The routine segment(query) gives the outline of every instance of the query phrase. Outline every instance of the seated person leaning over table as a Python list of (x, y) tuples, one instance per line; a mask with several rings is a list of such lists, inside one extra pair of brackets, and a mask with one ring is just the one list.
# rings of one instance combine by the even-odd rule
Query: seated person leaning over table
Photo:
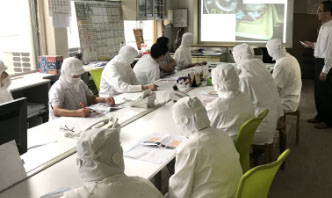
[(206, 105), (207, 113), (211, 123), (211, 126), (216, 128), (221, 129), (227, 133), (234, 140), (242, 124), (248, 120), (255, 117), (255, 108), (252, 101), (250, 97), (247, 93), (240, 91), (239, 84), (239, 78), (234, 67), (230, 64), (221, 64), (212, 70), (212, 82), (215, 90), (218, 94), (218, 98), (211, 102)]
[(93, 129), (81, 134), (81, 136), (77, 144), (77, 163), (79, 167), (79, 174), (84, 185), (83, 187), (73, 189), (64, 193), (63, 198), (107, 198), (111, 197), (118, 198), (161, 198), (162, 196), (160, 192), (155, 188), (153, 184), (144, 178), (127, 176), (124, 172), (123, 150), (120, 144), (119, 134), (120, 130), (119, 128), (113, 128), (111, 129)]
[(255, 115), (258, 116), (262, 112), (268, 108), (269, 112), (256, 131), (253, 141), (253, 144), (261, 145), (265, 144), (269, 144), (273, 142), (274, 135), (277, 127), (277, 122), (280, 117), (283, 116), (283, 110), (281, 104), (279, 95), (275, 84), (272, 76), (264, 65), (261, 60), (254, 59), (248, 44), (241, 44), (233, 47), (233, 53), (234, 59), (240, 72), (239, 76), (240, 80), (240, 90), (247, 93), (252, 100), (255, 107)]
[(0, 61), (0, 104), (7, 102), (14, 100), (13, 99), (11, 92), (8, 89), (11, 83), (11, 81), (10, 77), (6, 71), (7, 69), (7, 67), (1, 59)]
[(175, 173), (169, 178), (169, 187), (168, 198), (199, 198), (203, 197), (224, 198), (234, 197), (236, 192), (239, 181), (242, 174), (242, 169), (239, 160), (239, 155), (235, 148), (232, 140), (222, 129), (210, 128), (210, 123), (206, 111), (198, 98), (185, 97), (180, 100), (171, 108), (173, 119), (180, 129), (181, 134), (190, 138), (180, 145), (176, 152)]
[(148, 89), (152, 90), (156, 90), (157, 86), (153, 84), (151, 85), (142, 85), (138, 82), (134, 72), (132, 68), (131, 69), (131, 64), (134, 60), (138, 53), (136, 49), (130, 46), (125, 46), (120, 49), (119, 54), (112, 59), (105, 67), (101, 77), (99, 97), (100, 96), (104, 97), (116, 95), (121, 93), (134, 92), (139, 92)]
[[(175, 68), (176, 64), (175, 60), (170, 56), (168, 52), (167, 52), (165, 56), (165, 57), (164, 61), (159, 62), (160, 74), (160, 78), (163, 78), (174, 73)], [(163, 43), (167, 46), (169, 42), (169, 39), (166, 37), (160, 37), (157, 39), (157, 43)]]
[(59, 80), (56, 82), (54, 84), (49, 91), (50, 118), (54, 118), (54, 116), (61, 117), (59, 116), (82, 117), (88, 117), (91, 112), (89, 109), (83, 107), (98, 103), (107, 103), (111, 106), (115, 104), (114, 99), (111, 97), (103, 98), (94, 96), (93, 94), (86, 84), (82, 81), (80, 77), (85, 71), (84, 71), (82, 62), (75, 58), (71, 57), (65, 59), (62, 64), (61, 69), (61, 74)]
[(288, 53), (285, 48), (282, 44), (282, 42), (279, 38), (275, 38), (268, 41), (266, 46), (269, 54), (276, 62), (272, 75), (279, 92), (280, 97), (284, 112), (292, 112), (296, 111), (299, 105), (301, 92), (302, 83), (301, 78), (301, 73), (300, 66), (296, 58)]
[(177, 50), (175, 51), (174, 58), (176, 62), (176, 69), (179, 70), (184, 69), (190, 67), (201, 65), (205, 65), (206, 63), (207, 62), (196, 63), (192, 63), (191, 47), (193, 43), (193, 35), (194, 34), (186, 32), (188, 33), (183, 34), (181, 44)]
[(168, 51), (168, 46), (163, 43), (156, 43), (152, 45), (151, 50), (150, 49), (151, 54), (147, 54), (140, 58), (138, 62), (135, 65), (133, 70), (140, 84), (149, 84), (159, 79), (160, 77), (160, 72), (159, 63), (163, 61), (164, 61), (166, 54)]

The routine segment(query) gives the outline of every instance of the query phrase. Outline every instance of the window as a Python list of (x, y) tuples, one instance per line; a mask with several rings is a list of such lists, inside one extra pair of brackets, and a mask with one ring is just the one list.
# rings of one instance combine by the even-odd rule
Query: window
[(69, 53), (70, 51), (70, 56), (76, 56), (74, 55), (80, 52), (80, 44), (78, 28), (77, 21), (75, 5), (75, 1), (71, 1), (71, 16), (70, 27), (67, 28), (68, 43)]
[(125, 20), (124, 23), (124, 28), (126, 44), (134, 47), (137, 49), (137, 47), (134, 35), (133, 29), (135, 29), (139, 28), (143, 30), (143, 36), (144, 42), (149, 48), (152, 46), (153, 42), (153, 22), (152, 20), (136, 21), (129, 21)]
[(9, 1), (0, 1), (0, 57), (8, 67), (7, 73), (12, 74), (21, 73), (36, 70), (36, 53), (34, 49), (34, 44), (39, 42), (38, 41), (34, 42), (33, 38), (30, 13), (30, 0), (11, 0)]

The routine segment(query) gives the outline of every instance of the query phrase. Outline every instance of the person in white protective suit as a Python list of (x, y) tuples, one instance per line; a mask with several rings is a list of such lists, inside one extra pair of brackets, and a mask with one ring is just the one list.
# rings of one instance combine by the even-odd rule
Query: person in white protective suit
[(120, 130), (119, 125), (115, 128), (102, 129), (100, 128), (90, 130), (82, 133), (77, 144), (77, 163), (79, 167), (79, 174), (85, 186), (65, 192), (62, 198), (108, 198), (112, 197), (117, 198), (161, 198), (162, 196), (160, 192), (154, 187), (152, 183), (145, 179), (138, 177), (129, 177), (124, 172), (123, 150), (120, 144), (119, 134)]
[(286, 50), (282, 43), (281, 39), (275, 38), (268, 41), (266, 46), (269, 54), (276, 62), (272, 75), (274, 79), (279, 92), (280, 97), (284, 112), (292, 112), (296, 111), (299, 105), (302, 85), (300, 65), (295, 57), (286, 52)]
[(254, 59), (248, 44), (241, 44), (233, 47), (233, 56), (238, 68), (240, 72), (239, 76), (240, 80), (240, 90), (244, 92), (248, 93), (252, 100), (255, 107), (255, 115), (258, 116), (262, 112), (268, 108), (269, 112), (267, 116), (262, 122), (256, 131), (253, 141), (253, 144), (259, 145), (272, 143), (277, 126), (278, 119), (283, 115), (283, 110), (281, 104), (280, 99), (277, 88), (272, 77), (272, 76), (264, 65), (261, 60)]
[(217, 128), (221, 129), (227, 133), (234, 140), (242, 124), (248, 120), (255, 117), (255, 108), (252, 101), (250, 97), (247, 93), (240, 91), (239, 84), (239, 78), (234, 67), (230, 64), (221, 64), (212, 70), (212, 81), (214, 88), (218, 94), (218, 98), (211, 102), (206, 105), (207, 113), (211, 123), (211, 126)]
[(140, 59), (135, 65), (133, 70), (140, 84), (150, 84), (159, 79), (160, 77), (160, 73), (159, 62), (162, 62), (165, 58), (166, 54), (168, 51), (168, 46), (163, 43), (156, 43), (152, 45), (151, 50), (151, 54), (147, 54), (140, 58)]
[(111, 61), (107, 63), (102, 73), (101, 79), (100, 86), (99, 96), (104, 97), (117, 95), (121, 93), (134, 92), (139, 92), (148, 89), (152, 90), (156, 90), (157, 88), (156, 84), (148, 85), (142, 85), (139, 83), (131, 66), (136, 56), (138, 56), (138, 53), (136, 49), (130, 46), (123, 46), (120, 50), (118, 55), (114, 57)]
[(179, 70), (184, 69), (190, 67), (201, 65), (205, 65), (206, 63), (207, 62), (196, 63), (192, 63), (191, 47), (193, 43), (193, 34), (188, 32), (183, 34), (181, 44), (177, 50), (175, 51), (174, 58), (176, 62), (176, 69)]
[(61, 74), (59, 80), (56, 82), (54, 84), (49, 91), (50, 118), (61, 117), (59, 116), (82, 117), (87, 117), (92, 113), (89, 109), (84, 107), (94, 104), (99, 103), (106, 103), (112, 106), (115, 104), (113, 97), (97, 97), (93, 95), (93, 94), (86, 84), (81, 80), (81, 74), (85, 73), (82, 62), (75, 58), (72, 57), (64, 59), (61, 68)]
[(7, 69), (7, 67), (1, 59), (0, 61), (0, 104), (7, 102), (14, 100), (13, 99), (11, 92), (8, 89), (11, 83), (11, 81), (10, 77), (6, 71)]
[(173, 118), (176, 124), (181, 130), (181, 135), (187, 136), (188, 140), (180, 145), (176, 152), (175, 173), (169, 178), (169, 186), (168, 197), (173, 198), (193, 198), (210, 197), (227, 198), (234, 197), (235, 195), (242, 172), (241, 166), (239, 160), (239, 156), (230, 137), (222, 130), (214, 128), (210, 128), (210, 122), (207, 116), (207, 112), (198, 98), (185, 97), (180, 99), (171, 109)]

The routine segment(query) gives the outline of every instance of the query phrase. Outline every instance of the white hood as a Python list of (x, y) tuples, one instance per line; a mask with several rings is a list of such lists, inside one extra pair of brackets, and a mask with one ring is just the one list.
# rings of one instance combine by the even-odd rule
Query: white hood
[(174, 104), (171, 110), (172, 112), (173, 119), (178, 126), (182, 129), (181, 132), (183, 136), (189, 137), (194, 133), (198, 132), (206, 128), (210, 127), (210, 122), (208, 118), (207, 113), (204, 107), (198, 98), (194, 97), (195, 98), (186, 97), (181, 99), (175, 104)]
[(286, 56), (286, 51), (285, 46), (283, 46), (281, 39), (277, 38), (275, 38), (270, 40), (269, 40), (266, 45), (268, 52), (268, 54), (274, 59), (272, 60), (277, 60), (281, 58)]
[(77, 144), (77, 149), (78, 157), (77, 161), (79, 166), (79, 171), (82, 181), (87, 182), (100, 181), (106, 178), (119, 174), (123, 174), (124, 172), (123, 150), (120, 144), (119, 134), (120, 130), (119, 125), (117, 128), (99, 129), (95, 129), (84, 132), (81, 136)]
[(212, 81), (214, 88), (218, 93), (219, 97), (227, 97), (231, 95), (238, 94), (239, 92), (239, 78), (237, 73), (234, 67), (230, 64), (221, 64), (216, 67), (216, 68), (212, 70)]

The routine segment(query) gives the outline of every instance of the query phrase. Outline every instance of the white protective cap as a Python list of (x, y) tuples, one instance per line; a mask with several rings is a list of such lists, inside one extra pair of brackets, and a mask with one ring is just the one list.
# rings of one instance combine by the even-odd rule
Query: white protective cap
[(138, 53), (136, 49), (130, 46), (125, 46), (121, 48), (117, 56), (116, 57), (117, 61), (118, 61), (125, 64), (126, 65), (130, 65), (138, 55)]
[(193, 43), (193, 34), (188, 32), (186, 33), (184, 33), (182, 37), (181, 45), (185, 46), (186, 47), (191, 47)]
[(242, 44), (240, 44), (234, 47), (232, 52), (233, 54), (234, 61), (238, 64), (251, 59), (253, 58), (253, 55), (248, 44), (244, 43)]
[(120, 130), (119, 126), (115, 128), (111, 128), (103, 129), (101, 128), (89, 130), (81, 134), (80, 138), (77, 144), (77, 153), (78, 155), (77, 162), (79, 166), (79, 171), (81, 178), (84, 182), (99, 181), (103, 180), (104, 178), (112, 176), (118, 174), (123, 174), (124, 172), (123, 150), (120, 144), (120, 140), (119, 136)]
[(266, 45), (268, 52), (269, 55), (275, 60), (277, 60), (281, 58), (286, 56), (286, 51), (285, 47), (282, 43), (282, 42), (280, 38), (274, 38), (270, 40), (269, 40)]
[(204, 107), (200, 101), (197, 97), (191, 98), (189, 97), (185, 97), (180, 99), (177, 103), (175, 103), (171, 109), (172, 113), (173, 119), (177, 125), (181, 128), (181, 135), (183, 135), (187, 137), (189, 137), (194, 133), (203, 129), (210, 127), (210, 122), (208, 118), (207, 113)]
[(1, 59), (0, 62), (0, 76), (2, 72), (8, 69), (8, 68)]
[(64, 59), (64, 60), (61, 67), (61, 77), (63, 77), (67, 83), (71, 83), (72, 76), (76, 75), (80, 75), (84, 73), (83, 65), (81, 61), (73, 57), (71, 57)]
[(228, 95), (230, 94), (239, 92), (239, 78), (237, 73), (234, 67), (230, 64), (221, 64), (216, 67), (216, 68), (212, 70), (212, 81), (214, 88), (218, 93), (219, 96), (222, 96), (226, 94)]

